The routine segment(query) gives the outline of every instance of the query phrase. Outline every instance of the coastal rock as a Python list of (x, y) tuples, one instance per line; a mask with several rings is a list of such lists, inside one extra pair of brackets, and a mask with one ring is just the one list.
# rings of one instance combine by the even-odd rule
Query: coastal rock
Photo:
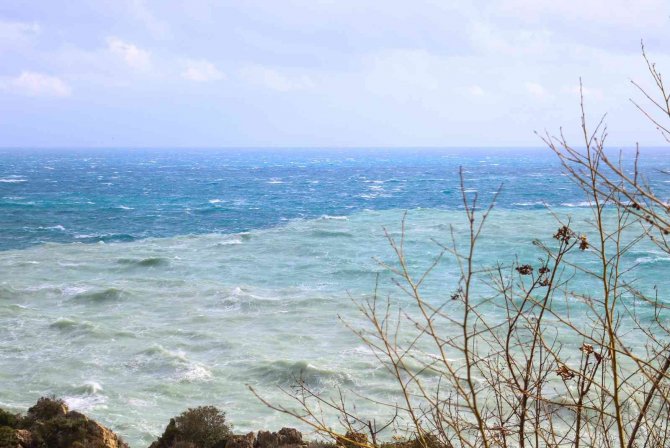
[(33, 441), (32, 434), (27, 430), (21, 429), (17, 429), (15, 433), (18, 443), (21, 448), (29, 448), (33, 446)]
[(337, 437), (336, 444), (341, 447), (348, 448), (356, 448), (369, 445), (367, 434), (350, 431), (346, 433), (345, 437)]
[(254, 448), (256, 438), (253, 432), (251, 432), (245, 435), (233, 435), (228, 438), (225, 448)]
[(62, 401), (54, 398), (42, 397), (37, 402), (35, 405), (28, 409), (27, 418), (35, 420), (48, 420), (60, 417), (65, 417), (69, 410), (66, 404)]
[(256, 439), (255, 448), (279, 448), (277, 447), (295, 448), (303, 446), (302, 434), (297, 430), (293, 428), (283, 428), (277, 432), (263, 431), (259, 431)]
[(129, 448), (116, 434), (109, 429), (80, 413), (75, 411), (70, 411), (64, 401), (53, 398), (40, 398), (36, 404), (29, 409), (26, 417), (16, 416), (12, 419), (5, 418), (10, 414), (4, 413), (3, 422), (13, 425), (0, 427), (0, 448), (40, 448), (44, 447), (53, 448)]

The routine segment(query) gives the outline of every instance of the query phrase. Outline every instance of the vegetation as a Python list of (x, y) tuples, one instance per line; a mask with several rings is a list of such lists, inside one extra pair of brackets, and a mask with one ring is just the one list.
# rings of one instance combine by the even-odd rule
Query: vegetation
[(151, 445), (152, 448), (173, 448), (193, 446), (199, 448), (211, 448), (219, 445), (220, 441), (224, 443), (232, 433), (232, 428), (226, 421), (225, 414), (212, 406), (201, 406), (203, 407), (190, 408), (170, 421), (164, 433), (159, 440)]
[[(592, 130), (588, 126), (582, 97), (581, 143), (573, 147), (562, 134), (542, 137), (561, 162), (565, 173), (583, 190), (592, 212), (588, 222), (579, 225), (556, 215), (556, 231), (548, 241), (533, 241), (543, 256), (538, 262), (518, 261), (507, 265), (475, 266), (474, 257), (495, 201), (482, 208), (476, 195), (469, 195), (461, 181), (462, 200), (467, 237), (439, 245), (443, 249), (426, 272), (414, 273), (404, 243), (404, 218), (399, 238), (387, 232), (388, 241), (395, 254), (395, 262), (383, 266), (392, 273), (398, 290), (411, 303), (402, 307), (396, 297), (375, 294), (357, 305), (368, 325), (352, 328), (396, 382), (398, 401), (374, 403), (388, 408), (392, 417), (386, 422), (373, 422), (347, 404), (343, 390), (334, 397), (321, 395), (297, 378), (296, 387), (285, 392), (295, 400), (296, 408), (272, 404), (252, 390), (267, 406), (296, 418), (343, 446), (381, 446), (379, 433), (391, 429), (408, 443), (424, 447), (670, 447), (670, 302), (654, 286), (635, 283), (635, 266), (626, 265), (623, 257), (639, 244), (651, 244), (669, 256), (670, 208), (665, 200), (657, 196), (635, 160), (630, 167), (606, 150), (607, 129), (602, 118)], [(670, 110), (670, 96), (656, 67), (642, 50), (655, 87), (654, 94), (634, 83), (652, 107), (637, 106), (670, 142)], [(449, 297), (437, 304), (424, 298), (422, 286), (435, 267), (447, 261), (460, 268), (460, 278)], [(576, 290), (572, 285), (576, 274), (585, 279), (586, 286)], [(333, 426), (332, 412), (339, 414), (339, 426)]]
[(85, 416), (75, 411), (70, 411), (64, 401), (51, 397), (41, 397), (34, 406), (29, 409), (27, 415), (12, 414), (0, 409), (0, 448), (128, 448), (124, 441), (108, 429), (89, 419)]

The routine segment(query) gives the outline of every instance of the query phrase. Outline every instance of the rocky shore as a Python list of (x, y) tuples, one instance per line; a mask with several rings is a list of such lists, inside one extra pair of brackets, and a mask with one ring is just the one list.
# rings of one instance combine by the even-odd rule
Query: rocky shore
[[(40, 398), (35, 405), (31, 407), (25, 415), (13, 414), (0, 409), (0, 448), (130, 448), (121, 437), (106, 427), (78, 412), (70, 409), (63, 401), (55, 398)], [(230, 425), (226, 422), (224, 413), (210, 405), (189, 410), (170, 420), (164, 432), (149, 448), (304, 448), (317, 445), (321, 447), (328, 445), (322, 443), (312, 444), (304, 443), (301, 432), (291, 428), (283, 428), (277, 432), (263, 431), (241, 435), (233, 433)]]

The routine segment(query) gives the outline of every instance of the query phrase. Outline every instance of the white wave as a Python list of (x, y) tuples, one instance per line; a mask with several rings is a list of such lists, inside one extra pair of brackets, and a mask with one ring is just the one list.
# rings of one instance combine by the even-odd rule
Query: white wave
[(68, 406), (70, 408), (74, 410), (85, 411), (89, 411), (96, 408), (106, 407), (107, 397), (100, 395), (94, 394), (96, 395), (74, 396), (66, 396), (62, 398)]
[(588, 201), (580, 201), (582, 202), (572, 203), (568, 202), (559, 204), (562, 206), (569, 207), (587, 207), (591, 206), (591, 203)]
[(90, 380), (92, 381), (86, 381), (83, 386), (89, 394), (96, 394), (102, 391), (103, 389), (102, 385), (100, 383)]
[(28, 181), (26, 179), (16, 178), (9, 177), (11, 178), (0, 178), (0, 183), (23, 183)]
[(670, 261), (670, 257), (659, 257), (648, 256), (644, 257), (638, 257), (635, 261), (636, 264), (653, 264), (659, 262), (666, 262)]
[(120, 205), (116, 207), (117, 209), (128, 210), (134, 210), (134, 208), (123, 205)]
[(193, 364), (188, 367), (188, 369), (178, 374), (178, 380), (186, 382), (191, 382), (206, 381), (212, 379), (213, 375), (211, 371), (208, 368), (201, 364)]
[(348, 220), (348, 217), (346, 216), (335, 216), (327, 215), (323, 215), (318, 219), (325, 220)]
[(518, 202), (512, 203), (512, 205), (517, 206), (531, 206), (544, 205), (546, 204), (542, 201), (532, 201), (530, 202)]
[(235, 239), (226, 239), (222, 241), (217, 242), (215, 246), (223, 246), (238, 245), (243, 244), (242, 240), (238, 238), (233, 238)]
[(76, 410), (85, 411), (102, 407), (106, 407), (107, 397), (100, 393), (104, 390), (102, 386), (99, 382), (92, 380), (84, 382), (82, 385), (75, 387), (76, 394), (65, 396), (63, 398), (67, 405), (71, 408)]
[(270, 180), (265, 183), (270, 184), (282, 184), (284, 183), (281, 179), (277, 178), (271, 178)]
[(57, 230), (64, 231), (66, 230), (64, 226), (60, 225), (55, 225), (57, 226), (40, 227), (40, 229), (47, 230)]
[(212, 199), (208, 201), (211, 204), (217, 204), (219, 203), (226, 202), (220, 199)]
[(62, 294), (65, 296), (74, 296), (80, 294), (82, 294), (88, 291), (88, 288), (80, 286), (69, 286), (62, 289)]

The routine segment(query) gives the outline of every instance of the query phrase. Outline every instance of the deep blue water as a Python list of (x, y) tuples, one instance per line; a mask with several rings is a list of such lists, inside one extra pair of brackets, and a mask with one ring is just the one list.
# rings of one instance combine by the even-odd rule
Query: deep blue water
[[(312, 218), (324, 215), (346, 215), (366, 209), (458, 208), (461, 202), (458, 171), (463, 167), (466, 186), (486, 203), (501, 184), (503, 189), (498, 202), (499, 208), (516, 209), (540, 208), (542, 204), (576, 206), (583, 200), (580, 191), (563, 175), (556, 156), (548, 149), (494, 149), (301, 150), (281, 149), (276, 150), (226, 149), (222, 150), (144, 149), (47, 150), (3, 149), (0, 154), (0, 250), (23, 248), (46, 242), (66, 242), (131, 241), (142, 238), (207, 233), (232, 233), (275, 226), (296, 218)], [(644, 153), (641, 167), (651, 176), (663, 176), (658, 170), (670, 169), (670, 151), (655, 149)], [(659, 188), (667, 190), (670, 185), (659, 177), (655, 180)]]
[[(502, 183), (497, 210), (489, 217), (474, 262), (483, 268), (517, 261), (535, 264), (542, 254), (533, 243), (536, 238), (552, 246), (557, 222), (544, 208), (545, 203), (557, 208), (557, 215), (568, 216), (576, 232), (593, 233), (584, 194), (563, 174), (556, 156), (545, 148), (518, 150), (211, 150), (0, 150), (0, 335), (0, 407), (23, 412), (41, 396), (53, 394), (123, 435), (133, 446), (146, 446), (163, 431), (166, 421), (189, 406), (211, 404), (225, 410), (238, 431), (296, 426), (297, 422), (264, 406), (245, 387), (250, 383), (274, 404), (292, 405), (277, 386), (289, 387), (293, 378), (304, 373), (312, 384), (324, 390), (347, 389), (361, 397), (373, 391), (384, 400), (397, 394), (397, 383), (340, 320), (361, 322), (352, 298), (367, 297), (376, 285), (401, 305), (409, 300), (375, 259), (392, 264), (395, 259), (382, 228), (397, 236), (404, 209), (409, 211), (403, 243), (411, 269), (421, 273), (440, 250), (435, 241), (467, 240), (467, 227), (461, 207), (459, 168), (463, 168), (467, 195), (487, 204)], [(622, 267), (641, 267), (625, 274), (644, 292), (666, 298), (670, 256), (646, 240), (625, 253)], [(422, 298), (438, 305), (453, 294), (460, 282), (460, 265), (447, 254), (422, 285)], [(643, 154), (641, 167), (660, 197), (669, 197), (670, 150), (656, 150)], [(590, 294), (600, 289), (595, 278), (577, 273), (570, 281), (570, 290)], [(361, 399), (356, 408), (363, 414), (384, 420), (386, 408)], [(570, 254), (584, 268), (600, 265), (595, 250)], [(491, 282), (485, 269), (477, 273), (474, 290), (488, 298)], [(567, 332), (559, 341), (579, 356), (580, 338)], [(655, 309), (635, 307), (638, 318), (653, 320)], [(589, 315), (573, 311), (578, 328), (590, 325)], [(486, 307), (491, 319), (506, 318), (502, 308)], [(554, 304), (556, 310), (565, 311), (572, 302)], [(114, 241), (119, 244), (70, 244)]]

